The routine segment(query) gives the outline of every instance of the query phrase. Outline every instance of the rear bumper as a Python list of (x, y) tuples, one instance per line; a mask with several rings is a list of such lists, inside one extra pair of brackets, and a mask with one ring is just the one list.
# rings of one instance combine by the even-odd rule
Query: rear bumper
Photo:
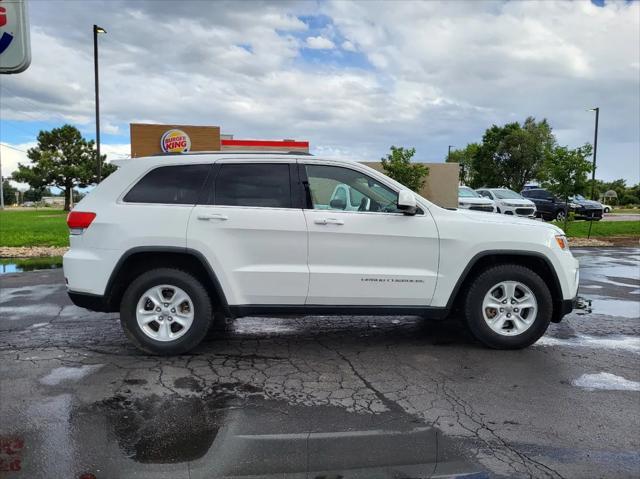
[(111, 312), (109, 305), (104, 296), (87, 293), (67, 290), (67, 293), (73, 304), (79, 307), (98, 312)]
[(554, 322), (560, 322), (564, 316), (570, 313), (575, 309), (584, 311), (583, 315), (591, 312), (591, 300), (576, 295), (573, 299), (563, 300), (559, 305), (559, 307), (554, 310), (554, 316), (552, 320)]

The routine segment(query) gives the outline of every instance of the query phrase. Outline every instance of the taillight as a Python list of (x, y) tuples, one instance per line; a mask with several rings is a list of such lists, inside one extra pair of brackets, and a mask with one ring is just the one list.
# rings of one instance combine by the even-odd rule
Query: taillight
[(72, 234), (81, 234), (84, 229), (88, 228), (96, 216), (96, 214), (92, 212), (87, 212), (73, 211), (68, 214), (67, 219), (67, 224)]

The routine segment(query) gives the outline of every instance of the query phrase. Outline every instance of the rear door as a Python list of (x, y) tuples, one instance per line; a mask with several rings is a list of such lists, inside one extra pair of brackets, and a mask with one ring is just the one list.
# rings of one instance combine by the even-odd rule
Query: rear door
[[(429, 306), (434, 291), (437, 275), (439, 251), (438, 235), (434, 220), (428, 211), (421, 211), (413, 217), (405, 215), (397, 209), (398, 192), (380, 181), (354, 168), (310, 161), (300, 162), (300, 171), (309, 191), (308, 205), (305, 214), (309, 231), (309, 267), (310, 273), (308, 305), (342, 305), (365, 306), (377, 305), (398, 306)], [(343, 185), (360, 206), (356, 211), (348, 210), (344, 202), (338, 203), (330, 198), (338, 185)]]
[(295, 163), (275, 160), (252, 161), (234, 160), (220, 160), (216, 165), (211, 179), (205, 187), (205, 193), (190, 215), (187, 237), (187, 246), (203, 253), (216, 273), (230, 305), (297, 305), (304, 304), (307, 292), (309, 276), (307, 262), (307, 229), (299, 198), (299, 190), (295, 183), (298, 179)]

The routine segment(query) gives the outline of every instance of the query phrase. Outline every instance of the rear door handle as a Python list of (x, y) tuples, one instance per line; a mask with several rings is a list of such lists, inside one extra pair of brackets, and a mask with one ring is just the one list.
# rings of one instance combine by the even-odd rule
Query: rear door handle
[(207, 221), (212, 220), (217, 220), (224, 221), (228, 220), (228, 216), (227, 215), (219, 214), (201, 214), (197, 216), (198, 221), (199, 220)]
[(324, 225), (330, 224), (339, 225), (344, 225), (344, 221), (342, 220), (337, 219), (333, 218), (324, 218), (320, 219), (314, 220), (315, 224)]

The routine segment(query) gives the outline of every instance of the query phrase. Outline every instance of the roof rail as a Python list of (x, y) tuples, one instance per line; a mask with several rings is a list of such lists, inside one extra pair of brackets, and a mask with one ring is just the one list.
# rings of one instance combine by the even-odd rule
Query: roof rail
[(245, 154), (250, 155), (254, 154), (267, 155), (290, 155), (313, 156), (311, 153), (302, 151), (277, 151), (255, 150), (230, 150), (226, 151), (217, 150), (213, 151), (199, 151), (180, 153), (162, 152), (151, 155), (144, 155), (147, 156), (186, 156), (191, 155), (214, 154), (222, 155), (233, 154)]

